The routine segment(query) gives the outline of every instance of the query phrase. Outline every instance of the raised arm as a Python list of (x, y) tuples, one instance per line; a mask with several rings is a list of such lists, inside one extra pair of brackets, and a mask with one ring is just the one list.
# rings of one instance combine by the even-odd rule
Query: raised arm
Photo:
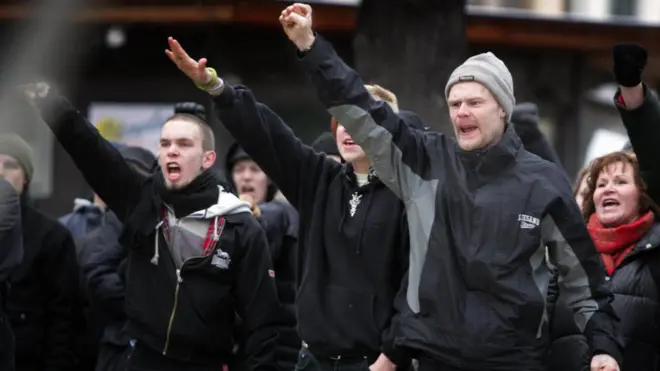
[(574, 311), (576, 324), (588, 340), (593, 357), (608, 355), (621, 365), (621, 349), (616, 337), (617, 332), (618, 318), (614, 312), (611, 303), (613, 296), (605, 280), (606, 276), (604, 266), (589, 234), (579, 209), (573, 198), (568, 181), (557, 174), (554, 178), (560, 193), (551, 206), (542, 223), (542, 242), (547, 246), (550, 259), (558, 272), (559, 294)]
[(615, 96), (615, 102), (633, 148), (638, 160), (641, 174), (648, 188), (648, 193), (655, 202), (660, 202), (660, 147), (658, 143), (660, 139), (660, 101), (653, 95), (648, 87), (641, 82), (641, 75), (647, 60), (647, 52), (643, 47), (635, 45), (618, 45), (613, 48), (614, 73), (619, 89)]
[(115, 147), (101, 136), (97, 129), (93, 127), (81, 113), (73, 107), (71, 103), (63, 97), (47, 91), (45, 87), (43, 93), (37, 92), (34, 101), (40, 112), (43, 119), (48, 125), (59, 142), (69, 154), (75, 164), (91, 187), (117, 215), (123, 222), (133, 206), (137, 203), (144, 176), (132, 170)]
[(561, 162), (557, 154), (552, 147), (543, 133), (540, 128), (540, 120), (538, 112), (538, 107), (535, 103), (521, 103), (515, 106), (512, 114), (511, 121), (516, 132), (520, 137), (526, 150), (544, 159), (553, 163), (561, 168)]
[(188, 76), (197, 86), (208, 92), (213, 98), (216, 114), (219, 120), (246, 152), (278, 186), (287, 199), (300, 209), (311, 203), (320, 178), (324, 172), (340, 171), (341, 165), (328, 159), (302, 143), (280, 117), (264, 104), (258, 102), (250, 90), (243, 86), (231, 86), (218, 77), (214, 70), (207, 68), (205, 58), (196, 61), (190, 57), (176, 40), (169, 38), (170, 49), (165, 52), (183, 73)]
[(345, 127), (352, 137), (362, 148), (370, 159), (374, 168), (383, 182), (401, 198), (405, 200), (412, 198), (424, 179), (428, 177), (430, 170), (426, 148), (436, 145), (431, 143), (437, 136), (431, 136), (410, 128), (392, 109), (389, 104), (373, 98), (356, 72), (342, 61), (328, 42), (312, 32), (312, 10), (308, 5), (295, 4), (283, 10), (280, 20), (287, 35), (298, 47), (303, 66), (310, 76), (320, 99), (334, 118)]

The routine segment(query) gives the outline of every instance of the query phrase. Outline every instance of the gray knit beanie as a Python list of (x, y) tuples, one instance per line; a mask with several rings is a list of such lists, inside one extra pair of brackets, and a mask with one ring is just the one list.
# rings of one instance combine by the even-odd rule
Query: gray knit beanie
[(507, 115), (507, 120), (510, 120), (515, 104), (515, 100), (512, 75), (504, 63), (491, 52), (487, 52), (473, 56), (468, 59), (453, 71), (447, 83), (445, 91), (445, 95), (447, 100), (452, 86), (460, 82), (474, 81), (482, 84), (488, 89), (502, 107)]
[(29, 183), (33, 176), (34, 170), (32, 149), (24, 139), (15, 134), (2, 134), (0, 137), (0, 154), (8, 155), (16, 159), (23, 169), (27, 179), (25, 180)]

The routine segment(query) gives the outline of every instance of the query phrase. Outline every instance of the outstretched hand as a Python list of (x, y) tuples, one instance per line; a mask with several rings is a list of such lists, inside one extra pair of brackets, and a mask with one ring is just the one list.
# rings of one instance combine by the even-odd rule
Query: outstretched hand
[(311, 47), (315, 38), (312, 28), (312, 7), (306, 4), (296, 3), (283, 10), (279, 18), (279, 20), (283, 27), (284, 31), (291, 41), (297, 46), (299, 50), (305, 50)]
[(202, 86), (210, 83), (213, 77), (213, 75), (206, 69), (207, 65), (207, 58), (202, 58), (197, 61), (190, 57), (176, 39), (169, 37), (168, 40), (170, 50), (165, 50), (166, 54), (173, 63), (189, 78), (198, 86)]

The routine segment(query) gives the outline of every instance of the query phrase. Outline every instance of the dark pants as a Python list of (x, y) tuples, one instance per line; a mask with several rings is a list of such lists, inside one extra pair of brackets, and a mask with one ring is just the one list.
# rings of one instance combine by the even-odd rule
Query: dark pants
[(0, 370), (14, 371), (15, 367), (14, 359), (15, 355), (15, 344), (12, 329), (10, 324), (4, 313), (0, 312)]
[(368, 371), (372, 361), (366, 357), (362, 358), (344, 359), (318, 356), (314, 356), (308, 349), (303, 347), (299, 353), (297, 363), (295, 367), (295, 371)]

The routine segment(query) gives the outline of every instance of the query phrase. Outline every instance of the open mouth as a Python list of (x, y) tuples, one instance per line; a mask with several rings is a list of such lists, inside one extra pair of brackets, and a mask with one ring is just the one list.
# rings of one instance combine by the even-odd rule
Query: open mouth
[(470, 135), (474, 134), (478, 131), (478, 127), (474, 125), (463, 125), (465, 126), (460, 126), (458, 127), (460, 135)]
[(166, 164), (167, 179), (171, 181), (175, 181), (181, 178), (181, 169), (178, 163), (171, 162)]
[(345, 146), (349, 146), (348, 147), (356, 145), (355, 144), (355, 142), (351, 139), (345, 139), (342, 144)]
[(613, 199), (605, 199), (602, 203), (603, 208), (605, 209), (609, 209), (614, 208), (620, 205), (620, 204), (617, 200)]
[(239, 193), (242, 194), (246, 194), (253, 193), (255, 190), (255, 188), (249, 185), (243, 185), (239, 187)]

